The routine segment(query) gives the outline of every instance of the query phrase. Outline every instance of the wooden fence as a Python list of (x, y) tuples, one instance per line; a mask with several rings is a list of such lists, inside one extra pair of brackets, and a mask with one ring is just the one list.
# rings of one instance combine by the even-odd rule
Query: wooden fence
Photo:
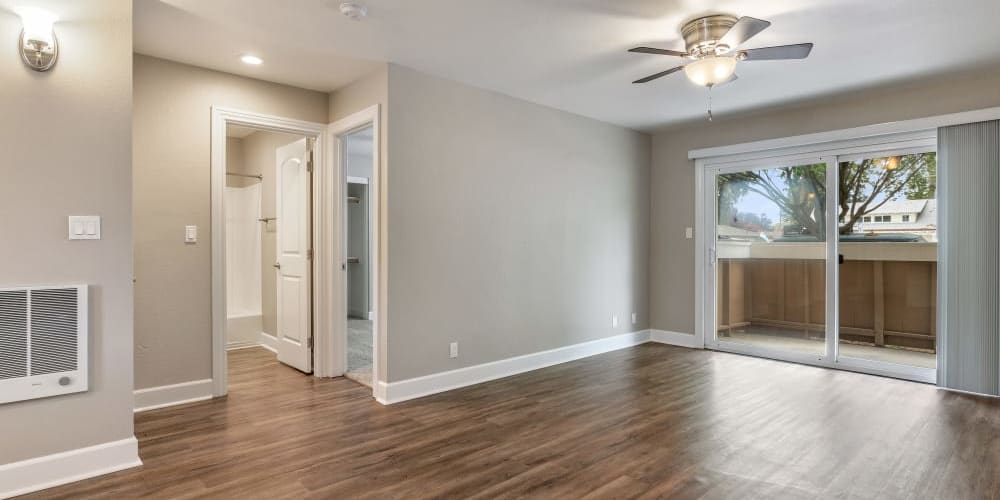
[[(841, 339), (849, 341), (934, 352), (936, 338), (937, 280), (936, 247), (896, 252), (903, 247), (872, 248), (871, 243), (858, 243), (868, 248), (841, 245), (847, 259), (840, 265), (839, 314)], [(825, 331), (826, 278), (825, 260), (813, 258), (789, 258), (787, 248), (782, 251), (764, 247), (759, 251), (726, 252), (720, 246), (720, 257), (718, 262), (717, 313), (719, 332), (752, 325), (801, 330), (804, 336)], [(914, 260), (893, 260), (894, 254)]]

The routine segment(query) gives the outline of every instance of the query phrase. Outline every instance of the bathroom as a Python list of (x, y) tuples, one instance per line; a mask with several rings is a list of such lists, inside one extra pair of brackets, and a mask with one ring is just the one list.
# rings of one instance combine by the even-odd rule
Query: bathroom
[(227, 128), (226, 149), (226, 185), (224, 194), (226, 222), (226, 285), (227, 315), (226, 350), (262, 347), (274, 352), (278, 343), (278, 235), (280, 222), (277, 217), (278, 179), (276, 179), (279, 149), (307, 140), (300, 136), (229, 124)]

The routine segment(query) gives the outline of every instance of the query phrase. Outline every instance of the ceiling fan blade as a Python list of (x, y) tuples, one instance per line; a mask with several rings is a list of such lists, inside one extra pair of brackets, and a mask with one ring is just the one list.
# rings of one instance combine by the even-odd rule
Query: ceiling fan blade
[(634, 84), (640, 84), (645, 83), (676, 72), (682, 70), (685, 66), (678, 66), (659, 73), (654, 74), (644, 78), (631, 82)]
[(771, 22), (747, 16), (744, 16), (739, 19), (721, 39), (719, 43), (728, 46), (731, 50), (735, 48), (770, 26)]
[(666, 49), (662, 49), (647, 47), (637, 47), (628, 50), (628, 52), (639, 53), (674, 56), (681, 57), (685, 57), (689, 55), (687, 53)]
[(799, 44), (749, 49), (739, 51), (739, 59), (745, 61), (774, 60), (803, 59), (809, 55), (813, 47), (812, 43)]

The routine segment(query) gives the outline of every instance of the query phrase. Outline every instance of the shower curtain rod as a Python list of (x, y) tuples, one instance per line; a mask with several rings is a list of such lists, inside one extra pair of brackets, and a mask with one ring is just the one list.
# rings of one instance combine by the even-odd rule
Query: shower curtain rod
[(262, 174), (248, 174), (232, 172), (226, 172), (226, 175), (229, 175), (242, 177), (253, 178), (257, 179), (261, 181), (263, 180), (263, 178)]

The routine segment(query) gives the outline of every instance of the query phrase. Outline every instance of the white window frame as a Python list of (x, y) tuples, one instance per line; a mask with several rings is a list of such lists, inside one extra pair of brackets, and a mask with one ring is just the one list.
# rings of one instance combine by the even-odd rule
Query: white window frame
[[(695, 160), (696, 176), (696, 319), (695, 346), (719, 348), (716, 337), (714, 245), (715, 235), (715, 199), (709, 199), (707, 188), (720, 172), (805, 164), (820, 161), (836, 166), (838, 161), (848, 161), (854, 158), (881, 155), (890, 156), (937, 149), (937, 125), (923, 119), (910, 122), (866, 127), (820, 134), (691, 151), (688, 157)], [(839, 286), (837, 270), (838, 243), (828, 235), (827, 258), (827, 348), (824, 356), (772, 351), (754, 346), (738, 349), (743, 354), (930, 383), (937, 381), (937, 370), (851, 358), (840, 358), (838, 338), (834, 333), (839, 330), (838, 305)], [(944, 337), (947, 333), (942, 326), (946, 313), (943, 309), (943, 301), (938, 301), (937, 354), (937, 369), (942, 369)], [(944, 124), (962, 123), (971, 115), (951, 116), (937, 121)], [(827, 209), (828, 228), (836, 228), (837, 215), (835, 209)], [(837, 168), (828, 169), (827, 185), (837, 185)], [(944, 243), (939, 234), (938, 262), (945, 260)], [(944, 207), (939, 203), (939, 218), (944, 218)], [(835, 197), (828, 197), (828, 205), (836, 203)], [(1000, 118), (1000, 108), (994, 108), (993, 112)], [(942, 279), (939, 275), (939, 292)]]

